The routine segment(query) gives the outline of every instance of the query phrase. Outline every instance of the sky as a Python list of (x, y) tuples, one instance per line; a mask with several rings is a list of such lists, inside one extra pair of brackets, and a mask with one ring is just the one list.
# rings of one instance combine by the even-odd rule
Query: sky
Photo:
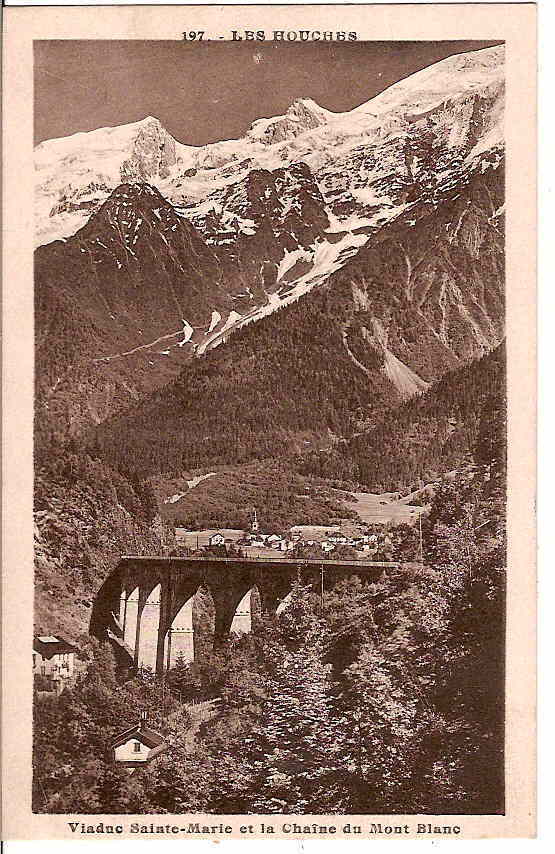
[(310, 97), (323, 107), (335, 111), (350, 110), (378, 94), (393, 83), (447, 56), (494, 45), (501, 42), (468, 41), (412, 42), (306, 42), (301, 44), (274, 42), (207, 42), (86, 40), (52, 41), (34, 41), (35, 111), (35, 142), (102, 127), (126, 124), (154, 115), (179, 142), (196, 145), (243, 136), (254, 119), (282, 114), (297, 97)]

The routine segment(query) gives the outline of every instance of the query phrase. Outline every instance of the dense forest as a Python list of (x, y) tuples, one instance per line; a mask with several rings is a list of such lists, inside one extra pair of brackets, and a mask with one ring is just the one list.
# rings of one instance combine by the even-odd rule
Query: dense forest
[[(367, 377), (353, 367), (325, 307), (327, 296), (323, 295), (317, 324), (299, 308), (293, 324), (279, 325), (279, 313), (266, 319), (263, 339), (259, 330), (255, 338), (249, 328), (236, 333), (234, 347), (217, 350), (199, 365), (190, 365), (170, 388), (154, 395), (146, 405), (99, 426), (90, 436), (89, 452), (107, 459), (109, 463), (140, 478), (225, 463), (234, 464), (299, 453), (298, 472), (352, 481), (377, 490), (386, 489), (393, 483), (404, 487), (458, 463), (475, 437), (482, 409), (500, 407), (505, 395), (505, 354), (503, 345), (481, 359), (448, 373), (425, 392), (393, 410), (384, 399), (380, 410), (376, 407), (377, 391)], [(370, 430), (356, 431), (371, 410), (374, 423)], [(303, 339), (302, 358), (291, 357)], [(266, 340), (269, 349), (259, 353), (260, 340)]]
[(154, 491), (148, 482), (126, 477), (103, 463), (74, 448), (67, 448), (49, 459), (37, 460), (35, 476), (34, 511), (35, 525), (35, 631), (39, 634), (59, 634), (73, 642), (88, 629), (93, 599), (105, 578), (124, 553), (156, 554), (173, 543), (173, 531), (159, 518)]
[[(251, 524), (253, 507), (257, 507), (263, 530), (286, 531), (295, 524), (332, 525), (349, 518), (357, 519), (356, 503), (352, 495), (345, 491), (351, 484), (298, 474), (288, 459), (270, 459), (241, 466), (217, 468), (215, 472), (192, 489), (188, 488), (183, 476), (172, 478), (165, 477), (153, 478), (151, 482), (158, 495), (161, 517), (173, 524), (193, 530), (208, 528), (224, 528), (248, 530)], [(182, 496), (176, 501), (166, 501), (165, 496), (173, 496)]]
[(505, 444), (506, 381), (504, 343), (481, 359), (448, 373), (425, 393), (414, 397), (392, 412), (385, 413), (375, 427), (323, 452), (307, 452), (296, 459), (297, 470), (304, 474), (354, 481), (373, 491), (385, 491), (394, 483), (399, 490), (421, 486), (423, 482), (436, 480), (442, 473), (459, 466), (480, 438), (487, 434), (501, 449)]
[[(137, 454), (137, 434), (122, 430), (120, 447), (130, 450), (126, 464), (111, 465), (85, 450), (75, 440), (54, 454), (38, 455), (35, 485), (36, 630), (51, 633), (56, 630), (73, 640), (87, 628), (93, 596), (121, 553), (155, 553), (173, 546), (172, 526), (179, 523), (188, 528), (225, 527), (246, 529), (253, 506), (262, 508), (265, 527), (283, 532), (295, 524), (336, 524), (342, 519), (357, 519), (357, 504), (348, 493), (358, 490), (387, 491), (393, 484), (401, 491), (439, 482), (444, 473), (464, 465), (472, 448), (478, 461), (496, 445), (498, 455), (505, 444), (505, 355), (503, 346), (481, 360), (449, 373), (423, 394), (384, 414), (372, 429), (328, 449), (310, 452), (310, 439), (301, 440), (302, 453), (264, 459), (239, 466), (216, 466), (217, 476), (203, 481), (176, 503), (164, 503), (165, 496), (179, 492), (183, 481), (182, 459), (175, 460), (176, 474), (146, 478), (138, 473), (130, 453)], [(173, 431), (160, 432), (160, 424), (150, 423), (147, 430), (156, 432), (156, 443), (144, 447), (147, 453), (157, 454), (161, 447), (178, 449)], [(261, 441), (271, 445), (270, 427)], [(257, 418), (265, 418), (264, 410), (257, 409)], [(416, 555), (412, 545), (407, 554)]]
[(355, 413), (379, 398), (379, 391), (352, 362), (344, 346), (336, 320), (336, 298), (327, 292), (315, 296), (309, 307), (304, 302), (288, 308), (286, 322), (282, 310), (236, 333), (227, 346), (220, 347), (185, 367), (178, 379), (134, 409), (101, 425), (90, 433), (90, 450), (118, 467), (135, 470), (140, 477), (215, 464), (240, 464), (254, 460), (275, 457), (302, 447), (305, 440), (328, 445), (331, 435), (342, 436), (351, 434), (357, 422)]

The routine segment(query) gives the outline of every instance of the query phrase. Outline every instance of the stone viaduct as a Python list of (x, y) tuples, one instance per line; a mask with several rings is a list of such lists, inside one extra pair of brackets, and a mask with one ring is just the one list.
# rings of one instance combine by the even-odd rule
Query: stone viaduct
[(330, 589), (339, 579), (356, 575), (376, 582), (395, 563), (360, 561), (306, 560), (280, 558), (253, 558), (219, 557), (209, 555), (201, 557), (124, 556), (99, 590), (94, 602), (90, 625), (90, 633), (103, 641), (111, 640), (121, 662), (136, 667), (147, 663), (160, 676), (173, 664), (179, 651), (189, 658), (194, 658), (193, 600), (200, 587), (210, 592), (214, 608), (214, 645), (223, 642), (237, 618), (254, 616), (250, 603), (256, 601), (261, 611), (274, 612), (290, 592), (299, 572), (303, 584), (311, 584), (318, 590)]

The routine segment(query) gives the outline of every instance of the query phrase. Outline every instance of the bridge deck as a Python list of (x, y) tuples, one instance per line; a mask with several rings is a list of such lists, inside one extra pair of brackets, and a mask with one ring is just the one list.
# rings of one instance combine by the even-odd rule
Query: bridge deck
[(193, 557), (130, 555), (122, 555), (120, 563), (130, 562), (137, 563), (142, 562), (186, 564), (220, 563), (230, 565), (258, 565), (265, 563), (287, 566), (323, 566), (369, 568), (388, 568), (401, 566), (399, 561), (387, 562), (366, 561), (353, 559), (340, 561), (329, 559), (317, 559), (258, 557), (221, 557), (217, 556)]

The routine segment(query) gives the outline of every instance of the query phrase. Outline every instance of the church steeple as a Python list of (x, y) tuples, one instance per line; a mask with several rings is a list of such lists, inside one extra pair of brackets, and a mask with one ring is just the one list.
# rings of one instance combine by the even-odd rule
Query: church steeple
[(251, 524), (251, 531), (256, 533), (259, 529), (259, 521), (258, 523), (256, 508), (254, 508), (253, 517)]

